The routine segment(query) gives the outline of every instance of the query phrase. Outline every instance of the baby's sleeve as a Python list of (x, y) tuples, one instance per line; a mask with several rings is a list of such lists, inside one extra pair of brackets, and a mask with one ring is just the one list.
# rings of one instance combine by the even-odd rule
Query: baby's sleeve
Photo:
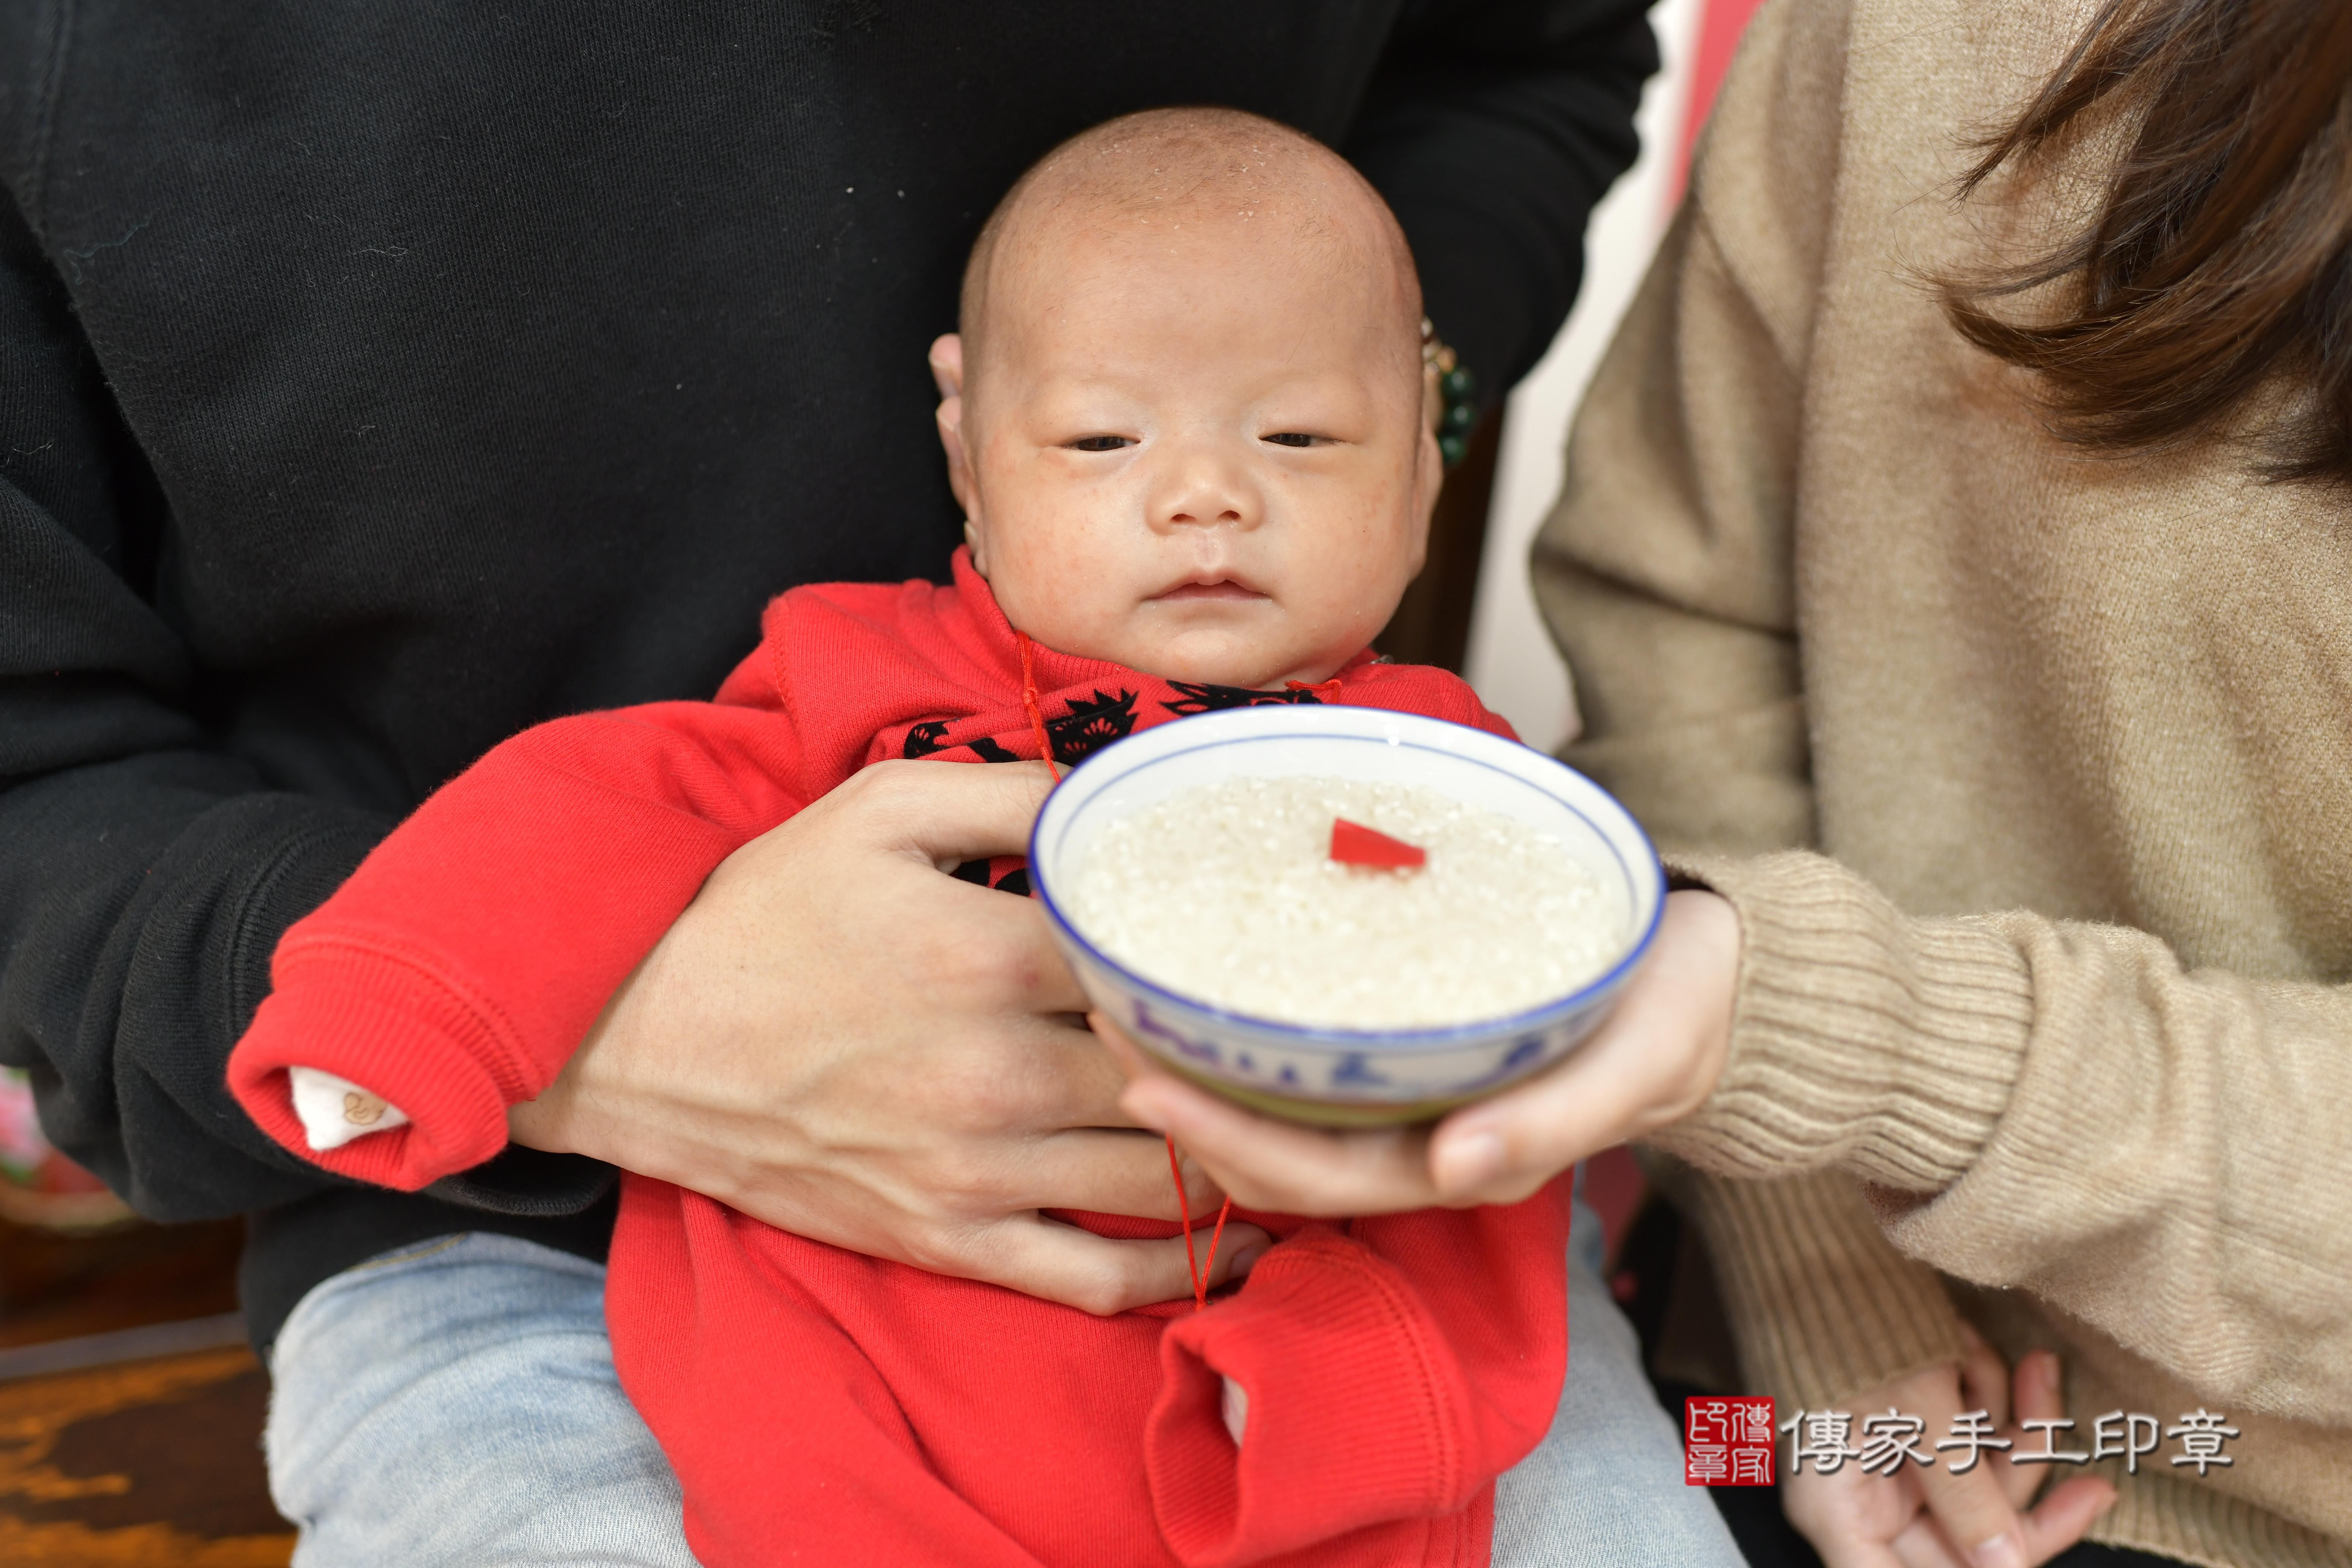
[[(1162, 1386), (1146, 1430), (1146, 1463), (1156, 1512), (1166, 1540), (1188, 1568), (1249, 1562), (1386, 1521), (1451, 1514), (1475, 1504), (1495, 1479), (1535, 1447), (1553, 1420), (1566, 1369), (1568, 1186), (1564, 1176), (1520, 1205), (1456, 1212), (1437, 1210), (1307, 1227), (1266, 1253), (1233, 1299), (1172, 1323), (1162, 1341)], [(1223, 1418), (1228, 1378), (1246, 1397), (1246, 1429), (1237, 1444)]]
[(772, 706), (679, 702), (575, 716), (536, 727), (503, 743), (426, 800), (320, 908), (286, 931), (272, 958), (272, 989), (228, 1059), (229, 1088), (258, 1126), (291, 1152), (346, 1176), (409, 1191), (487, 1161), (507, 1144), (506, 1110), (546, 1089), (620, 983), (652, 948), (727, 855), (798, 810), (798, 752), (789, 721)]

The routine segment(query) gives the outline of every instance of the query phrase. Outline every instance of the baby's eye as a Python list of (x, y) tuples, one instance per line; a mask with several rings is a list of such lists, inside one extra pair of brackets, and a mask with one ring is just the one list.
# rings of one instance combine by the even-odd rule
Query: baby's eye
[(1090, 452), (1116, 450), (1135, 444), (1133, 438), (1112, 435), (1097, 435), (1079, 438), (1068, 444), (1073, 449)]
[(1291, 447), (1308, 447), (1323, 443), (1327, 443), (1330, 438), (1300, 432), (1282, 432), (1268, 435), (1261, 438), (1270, 443)]

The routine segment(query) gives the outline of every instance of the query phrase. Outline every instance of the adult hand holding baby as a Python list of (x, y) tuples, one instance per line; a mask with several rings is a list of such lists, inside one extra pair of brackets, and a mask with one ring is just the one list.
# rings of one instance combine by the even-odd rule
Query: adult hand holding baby
[[(1040, 1216), (1045, 1206), (1177, 1218), (1164, 1146), (1118, 1108), (1121, 1074), (1076, 1019), (1085, 1005), (1034, 904), (940, 874), (964, 859), (1018, 852), (1051, 780), (1038, 763), (964, 767), (889, 762), (866, 770), (730, 857), (620, 989), (551, 1089), (509, 1116), (516, 1142), (586, 1154), (691, 1189), (803, 1237), (1107, 1313), (1190, 1294), (1183, 1241), (1113, 1241)], [(1217, 1268), (1220, 1280), (1267, 1243), (1255, 1226), (1229, 1226)], [(1213, 1211), (1222, 1194), (1196, 1170), (1186, 1184), (1195, 1204)]]
[(1135, 1120), (1171, 1135), (1244, 1206), (1270, 1212), (1335, 1215), (1518, 1202), (1590, 1153), (1645, 1134), (1696, 1110), (1713, 1091), (1727, 1057), (1740, 953), (1739, 921), (1730, 903), (1711, 892), (1689, 890), (1670, 894), (1652, 951), (1612, 1013), (1581, 1046), (1549, 1071), (1428, 1126), (1341, 1131), (1305, 1127), (1255, 1114), (1173, 1077), (1153, 1065), (1098, 1014), (1091, 1020), (1133, 1075), (1119, 1104)]

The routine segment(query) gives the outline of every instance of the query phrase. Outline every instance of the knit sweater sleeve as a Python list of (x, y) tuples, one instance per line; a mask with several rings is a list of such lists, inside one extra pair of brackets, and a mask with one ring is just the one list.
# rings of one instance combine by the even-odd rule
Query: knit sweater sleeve
[[(1816, 836), (1795, 622), (1792, 538), (1799, 426), (1837, 159), (1844, 6), (1769, 6), (1757, 16), (1716, 110), (1686, 202), (1598, 374), (1570, 436), (1566, 489), (1536, 545), (1534, 574), (1547, 620), (1569, 659), (1585, 731), (1565, 757), (1622, 798), (1665, 848), (1755, 853), (1810, 845)], [(1822, 1168), (1748, 1181), (1702, 1169), (1678, 1172), (1672, 1194), (1709, 1246), (1748, 1386), (1796, 1406), (1817, 1408), (1959, 1353), (1958, 1317), (1935, 1271), (1894, 1247), (1852, 1176)], [(1748, 199), (1710, 202), (1717, 188)]]
[(1766, 1178), (1840, 1167), (1873, 1184), (1879, 1217), (1904, 1250), (1981, 1286), (2027, 1290), (2196, 1386), (2205, 1398), (2331, 1425), (2352, 1420), (2352, 1328), (2341, 1308), (2352, 1283), (2352, 1160), (2343, 1131), (2352, 1095), (2352, 988), (2187, 970), (2165, 943), (2144, 932), (2014, 912), (1952, 918), (1910, 917), (1834, 862), (1802, 853), (1744, 860), (1693, 860), (1688, 867), (1739, 907), (1745, 941), (1731, 1057), (1709, 1104), (1658, 1140), (1679, 1157), (1725, 1174)]
[[(1247, 1563), (1386, 1521), (1448, 1515), (1476, 1504), (1499, 1474), (1530, 1451), (1552, 1422), (1565, 1373), (1567, 1185), (1564, 1178), (1520, 1205), (1465, 1211), (1432, 1211), (1308, 1226), (1268, 1252), (1234, 1299), (1172, 1323), (1162, 1340), (1162, 1385), (1146, 1430), (1146, 1467), (1163, 1537), (1188, 1568)], [(1247, 1426), (1237, 1447), (1219, 1415), (1225, 1378), (1247, 1394)]]
[[(332, 897), (285, 933), (272, 960), (273, 988), (228, 1059), (229, 1086), (256, 1123), (285, 1147), (342, 1175), (409, 1191), (483, 1163), (505, 1147), (507, 1108), (537, 1096), (552, 1081), (615, 988), (670, 926), (725, 856), (798, 809), (796, 750), (791, 724), (775, 707), (674, 702), (567, 718), (536, 727), (499, 745), (431, 797), (376, 848)], [(310, 1146), (292, 1099), (291, 1068), (331, 1074), (386, 1100), (407, 1121), (324, 1151)]]

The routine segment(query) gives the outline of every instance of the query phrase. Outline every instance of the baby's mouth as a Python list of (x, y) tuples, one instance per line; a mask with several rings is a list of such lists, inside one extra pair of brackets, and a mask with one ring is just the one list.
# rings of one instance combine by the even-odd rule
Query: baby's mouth
[(1188, 582), (1155, 596), (1158, 602), (1223, 601), (1241, 602), (1263, 599), (1267, 596), (1242, 584), (1228, 578), (1221, 578), (1212, 582)]

